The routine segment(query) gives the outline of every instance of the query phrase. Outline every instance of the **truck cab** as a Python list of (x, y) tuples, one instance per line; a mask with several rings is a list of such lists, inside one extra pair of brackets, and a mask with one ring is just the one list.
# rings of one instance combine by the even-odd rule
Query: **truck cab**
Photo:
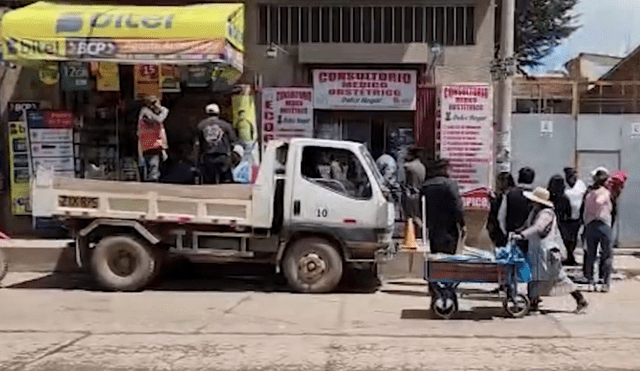
[(251, 185), (232, 184), (180, 186), (169, 184), (133, 183), (54, 178), (39, 173), (33, 183), (34, 216), (56, 216), (66, 221), (76, 240), (77, 263), (91, 271), (96, 279), (106, 288), (125, 291), (141, 289), (156, 276), (167, 254), (183, 255), (193, 261), (220, 262), (254, 261), (270, 264), (283, 273), (294, 290), (302, 292), (330, 292), (338, 285), (346, 265), (355, 263), (374, 265), (377, 251), (391, 247), (394, 222), (394, 210), (382, 177), (366, 147), (360, 143), (311, 139), (292, 139), (288, 141), (271, 141), (265, 150), (256, 183)]

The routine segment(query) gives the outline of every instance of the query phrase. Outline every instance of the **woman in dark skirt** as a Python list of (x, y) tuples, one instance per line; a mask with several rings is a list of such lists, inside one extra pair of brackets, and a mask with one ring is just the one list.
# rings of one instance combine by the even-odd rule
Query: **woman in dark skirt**
[[(564, 178), (560, 175), (554, 175), (550, 180), (547, 188), (550, 194), (550, 201), (553, 203), (555, 212), (557, 217), (558, 226), (565, 246), (572, 246), (572, 236), (577, 236), (577, 228), (581, 227), (578, 223), (577, 226), (571, 219), (572, 213), (571, 204), (569, 199), (565, 193), (566, 187)], [(563, 263), (567, 265), (575, 265), (575, 261), (573, 255), (573, 250), (567, 252), (567, 260)]]

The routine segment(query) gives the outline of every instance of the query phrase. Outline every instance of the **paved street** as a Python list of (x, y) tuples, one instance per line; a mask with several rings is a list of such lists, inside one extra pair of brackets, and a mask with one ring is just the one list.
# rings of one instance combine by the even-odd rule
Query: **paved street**
[(461, 302), (461, 312), (456, 319), (445, 321), (432, 318), (428, 310), (429, 300), (424, 294), (425, 287), (419, 280), (385, 285), (376, 292), (348, 292), (325, 295), (293, 294), (263, 278), (170, 279), (156, 288), (137, 293), (109, 293), (96, 291), (82, 275), (48, 275), (28, 273), (11, 273), (3, 282), (5, 288), (0, 290), (0, 370), (108, 370), (465, 370), (621, 370), (640, 369), (640, 315), (640, 280), (633, 278), (617, 281), (610, 294), (587, 293), (591, 305), (586, 315), (571, 314), (575, 306), (570, 297), (544, 299), (544, 312), (521, 319), (505, 318), (499, 301), (487, 293), (491, 286), (466, 286)]

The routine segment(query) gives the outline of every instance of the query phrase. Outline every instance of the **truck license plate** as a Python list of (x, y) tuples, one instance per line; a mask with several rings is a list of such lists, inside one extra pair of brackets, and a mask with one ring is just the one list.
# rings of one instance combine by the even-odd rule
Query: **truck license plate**
[(59, 207), (74, 208), (79, 208), (98, 209), (99, 203), (99, 199), (94, 197), (69, 196), (59, 196)]

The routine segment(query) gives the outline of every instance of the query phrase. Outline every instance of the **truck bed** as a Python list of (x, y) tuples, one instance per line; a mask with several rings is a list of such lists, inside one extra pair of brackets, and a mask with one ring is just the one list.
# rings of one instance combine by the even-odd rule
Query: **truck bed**
[(203, 224), (231, 224), (251, 226), (253, 185), (232, 184), (214, 185), (180, 185), (156, 183), (123, 182), (65, 178), (54, 178), (46, 185), (39, 185), (36, 180), (32, 186), (34, 201), (33, 210), (35, 216), (57, 216), (89, 219), (106, 218)]

